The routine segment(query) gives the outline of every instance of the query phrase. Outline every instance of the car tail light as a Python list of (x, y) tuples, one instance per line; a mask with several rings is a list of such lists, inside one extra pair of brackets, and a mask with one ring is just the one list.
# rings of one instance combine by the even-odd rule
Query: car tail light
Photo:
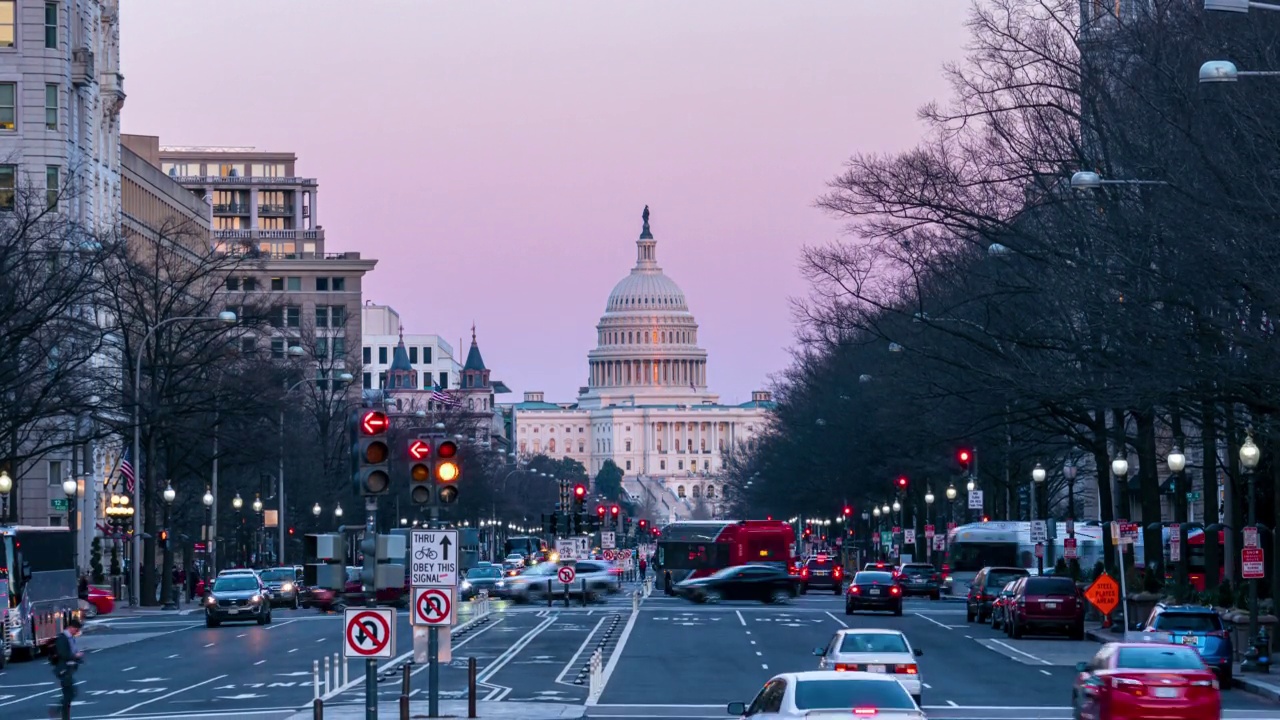
[(837, 663), (835, 666), (835, 671), (856, 671), (858, 667), (856, 664), (851, 664)]
[(1215, 679), (1206, 679), (1202, 680), (1194, 680), (1190, 682), (1190, 685), (1194, 687), (1210, 687), (1216, 690), (1219, 689), (1219, 682)]
[(940, 577), (938, 573), (933, 573), (931, 576), (931, 580), (935, 581), (939, 581)]
[(838, 578), (842, 577), (842, 569), (840, 566), (836, 566), (833, 572), (833, 576), (838, 579)]
[(901, 592), (901, 588), (900, 588), (896, 586), (890, 588), (890, 594), (895, 596), (900, 594)]
[(903, 664), (895, 666), (895, 672), (898, 674), (918, 675), (918, 666), (915, 664)]
[(1140, 681), (1132, 678), (1118, 677), (1111, 677), (1112, 687), (1117, 690), (1141, 696), (1146, 694), (1146, 686)]
[(1228, 633), (1224, 630), (1220, 630), (1216, 631), (1210, 631), (1205, 634), (1210, 637), (1223, 638), (1228, 638)]
[(886, 565), (882, 562), (878, 562), (877, 561), (876, 566), (878, 570), (883, 569)]
[(874, 708), (854, 708), (854, 714), (858, 716), (872, 716), (876, 715), (878, 711)]
[(856, 586), (851, 586), (850, 590), (851, 594), (860, 594), (861, 591), (859, 587), (855, 585)]
[(800, 572), (801, 577), (808, 577), (810, 571), (806, 568), (801, 570), (801, 574)]

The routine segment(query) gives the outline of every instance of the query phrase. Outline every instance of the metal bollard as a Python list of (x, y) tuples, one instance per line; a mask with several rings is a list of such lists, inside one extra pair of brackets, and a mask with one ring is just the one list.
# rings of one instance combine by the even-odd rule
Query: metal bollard
[(333, 658), (333, 690), (343, 686), (341, 682), (340, 673), (339, 669), (342, 663), (340, 653), (334, 653)]
[(323, 700), (316, 698), (313, 702), (313, 720), (323, 720)]
[(552, 591), (552, 581), (548, 579), (547, 584), (547, 606), (552, 607), (553, 598)]
[(402, 666), (402, 679), (401, 694), (399, 700), (399, 714), (400, 720), (409, 720), (410, 716), (410, 701), (409, 697), (410, 687), (410, 667), (407, 663)]
[(477, 718), (477, 661), (475, 657), (468, 657), (468, 718)]
[(567, 609), (570, 605), (570, 593), (571, 585), (566, 584), (562, 584), (564, 592), (564, 605)]
[(588, 591), (587, 582), (584, 577), (581, 582), (581, 604), (583, 607), (587, 607), (588, 597)]
[(638, 611), (640, 605), (640, 601), (641, 595), (639, 590), (633, 592), (632, 598), (633, 602), (633, 607), (632, 609), (633, 613)]

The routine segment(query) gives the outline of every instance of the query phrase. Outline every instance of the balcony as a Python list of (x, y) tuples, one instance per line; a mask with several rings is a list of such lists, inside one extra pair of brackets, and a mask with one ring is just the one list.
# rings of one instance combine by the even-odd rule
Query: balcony
[(307, 187), (318, 187), (318, 182), (316, 178), (290, 177), (242, 176), (175, 176), (171, 178), (184, 185), (224, 185), (231, 184), (243, 186), (268, 185), (293, 185)]
[(295, 208), (291, 205), (267, 204), (259, 204), (259, 215), (284, 216), (292, 216)]
[(236, 215), (250, 215), (250, 206), (246, 204), (236, 204), (213, 204), (213, 211), (215, 214)]
[(101, 96), (103, 102), (113, 107), (116, 113), (122, 107), (127, 96), (124, 90), (124, 77), (122, 73), (116, 72), (105, 72), (102, 77)]
[(83, 87), (93, 84), (96, 80), (94, 58), (94, 53), (87, 48), (75, 48), (72, 54), (71, 79), (74, 87)]
[(323, 231), (319, 230), (245, 230), (213, 230), (213, 237), (218, 240), (237, 240), (242, 241), (265, 240), (323, 240)]

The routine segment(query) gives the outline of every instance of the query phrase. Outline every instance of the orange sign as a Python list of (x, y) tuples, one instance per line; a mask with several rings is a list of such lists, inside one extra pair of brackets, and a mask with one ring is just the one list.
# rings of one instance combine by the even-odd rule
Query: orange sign
[(1109, 614), (1118, 606), (1120, 590), (1118, 583), (1107, 574), (1103, 574), (1088, 587), (1084, 594), (1087, 600), (1105, 615)]

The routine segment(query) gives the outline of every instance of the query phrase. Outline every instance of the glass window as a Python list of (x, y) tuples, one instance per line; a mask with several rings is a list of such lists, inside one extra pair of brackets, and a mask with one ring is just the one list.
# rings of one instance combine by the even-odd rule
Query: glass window
[(301, 291), (301, 277), (287, 277), (287, 289), (290, 291)]
[(240, 289), (240, 279), (233, 277), (228, 277), (225, 282), (225, 289), (229, 291), (236, 291)]
[(47, 130), (58, 130), (59, 86), (56, 84), (46, 84), (45, 103), (45, 119)]
[(1152, 647), (1120, 647), (1116, 667), (1123, 669), (1149, 669), (1188, 670), (1203, 669), (1204, 665), (1197, 651), (1191, 648), (1152, 645)]
[(368, 346), (364, 346), (362, 354), (362, 360), (363, 364), (367, 365), (372, 363), (372, 348)]
[(50, 461), (48, 464), (48, 481), (50, 485), (60, 485), (63, 479), (62, 465), (61, 461)]
[(317, 306), (315, 309), (315, 326), (318, 328), (327, 328), (328, 326), (329, 314), (327, 306)]
[(449, 384), (448, 381), (448, 376), (447, 372), (440, 372), (438, 375), (438, 381), (437, 385), (442, 389), (447, 389)]
[(415, 345), (414, 347), (408, 347), (409, 362), (412, 364), (417, 364), (418, 360), (418, 349)]
[(283, 291), (285, 286), (285, 279), (281, 277), (272, 277), (271, 280), (271, 291)]
[(16, 0), (0, 0), (0, 47), (15, 47), (16, 9)]
[(253, 354), (256, 350), (256, 338), (250, 336), (248, 337), (242, 337), (240, 345), (242, 354)]
[(905, 639), (901, 635), (892, 633), (847, 633), (842, 636), (839, 652), (848, 653), (905, 653), (909, 652)]
[(345, 291), (345, 278), (340, 277), (332, 278), (331, 283), (332, 291), (337, 292), (341, 292)]
[(218, 165), (209, 165), (211, 170), (210, 174), (225, 177), (244, 177), (246, 174), (245, 164), (241, 163), (227, 163)]
[(47, 206), (54, 209), (57, 205), (60, 193), (60, 168), (57, 166), (47, 166), (46, 171), (46, 192)]
[(315, 339), (315, 356), (318, 358), (324, 358), (328, 356), (328, 338), (321, 337)]
[(285, 347), (283, 338), (273, 338), (271, 341), (272, 357), (275, 359), (283, 359)]
[(316, 291), (321, 292), (327, 292), (329, 289), (329, 278), (325, 277), (317, 277), (315, 279)]
[(16, 127), (16, 83), (0, 83), (0, 130), (14, 130)]
[(346, 306), (330, 306), (329, 310), (330, 314), (330, 326), (334, 328), (344, 328), (346, 324)]
[(366, 371), (363, 375), (363, 389), (372, 389), (372, 374)]
[(795, 685), (794, 700), (796, 708), (803, 711), (821, 709), (843, 709), (847, 714), (849, 708), (870, 708), (904, 710), (914, 710), (917, 705), (900, 683), (894, 681), (802, 680)]
[(345, 338), (341, 337), (336, 337), (331, 339), (333, 351), (333, 357), (340, 360), (345, 358), (346, 354), (345, 342)]
[(15, 205), (16, 179), (16, 166), (12, 165), (0, 165), (0, 210), (13, 210)]
[(256, 279), (251, 277), (247, 277), (242, 279), (242, 289), (247, 292), (254, 291), (256, 290)]
[[(1078, 593), (1075, 583), (1069, 578), (1033, 577), (1027, 581), (1025, 591), (1026, 595), (1038, 596), (1059, 595), (1072, 596)], [(1001, 587), (1002, 585), (989, 583), (989, 587)]]
[(378, 360), (379, 364), (388, 364), (388, 348), (384, 346), (379, 347)]
[(285, 326), (292, 328), (296, 328), (300, 327), (300, 314), (301, 308), (297, 306), (289, 306), (285, 308)]
[(47, 2), (45, 6), (45, 47), (48, 49), (56, 49), (58, 46), (58, 4), (55, 2)]
[(1215, 613), (1165, 612), (1157, 615), (1154, 625), (1154, 629), (1174, 632), (1208, 632), (1221, 631), (1223, 628), (1220, 616)]
[(432, 352), (432, 348), (429, 346), (423, 346), (422, 349), (422, 362), (425, 364), (431, 364), (433, 355)]
[(853, 580), (854, 584), (877, 583), (892, 584), (894, 580), (892, 573), (875, 571), (863, 571), (857, 573)]

